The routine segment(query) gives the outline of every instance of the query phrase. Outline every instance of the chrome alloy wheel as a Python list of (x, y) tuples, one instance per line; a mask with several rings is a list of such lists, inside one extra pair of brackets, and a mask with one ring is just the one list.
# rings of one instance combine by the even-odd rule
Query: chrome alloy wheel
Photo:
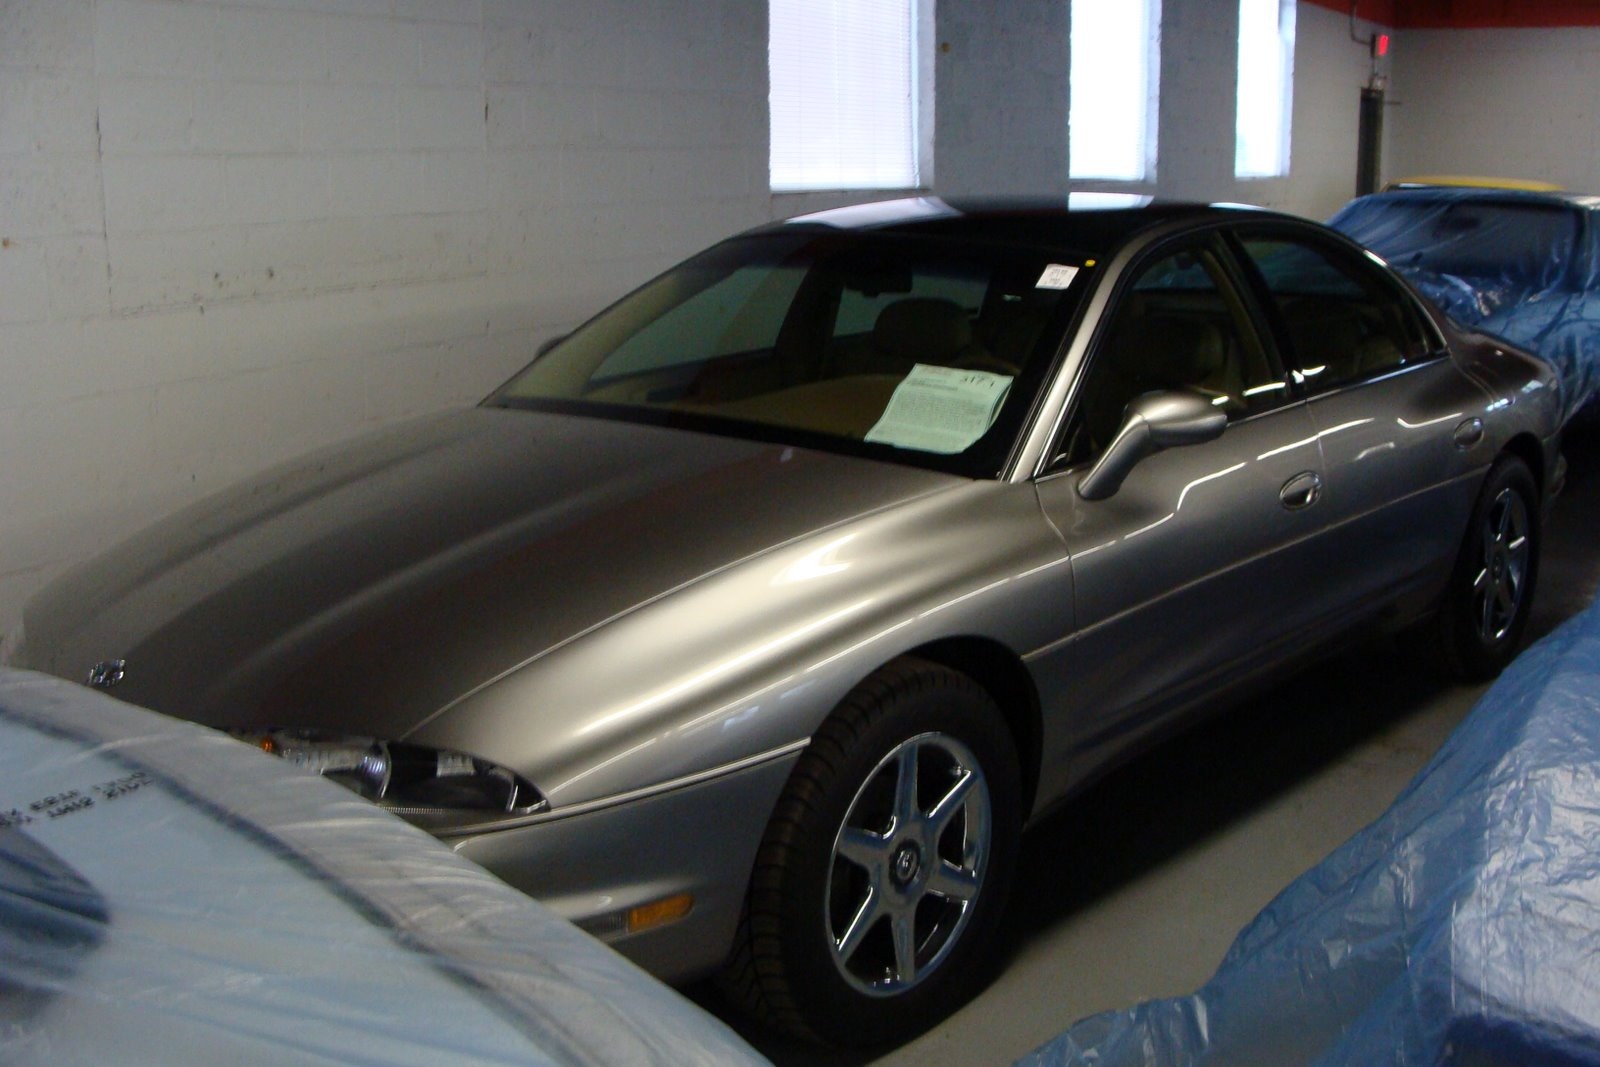
[(1479, 637), (1487, 644), (1502, 640), (1516, 621), (1525, 591), (1525, 583), (1530, 559), (1529, 518), (1525, 501), (1520, 493), (1509, 487), (1501, 490), (1486, 514), (1482, 534), (1483, 556), (1481, 569), (1474, 579), (1472, 587), (1474, 615)]
[(937, 968), (960, 938), (982, 887), (991, 849), (992, 831), (988, 783), (972, 752), (957, 739), (942, 733), (923, 733), (901, 742), (881, 760), (855, 796), (834, 842), (826, 898), (826, 922), (835, 965), (850, 986), (873, 997), (904, 993)]

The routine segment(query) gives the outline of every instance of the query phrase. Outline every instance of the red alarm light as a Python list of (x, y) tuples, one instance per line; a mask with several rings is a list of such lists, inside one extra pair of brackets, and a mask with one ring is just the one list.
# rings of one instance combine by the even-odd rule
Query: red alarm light
[(1384, 57), (1388, 54), (1390, 41), (1390, 36), (1387, 34), (1374, 34), (1372, 38), (1372, 53), (1374, 58)]

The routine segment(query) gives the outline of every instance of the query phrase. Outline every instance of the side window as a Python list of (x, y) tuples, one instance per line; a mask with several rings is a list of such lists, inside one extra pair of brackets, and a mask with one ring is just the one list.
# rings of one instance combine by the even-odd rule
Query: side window
[(1247, 256), (1258, 270), (1285, 327), (1292, 361), (1313, 392), (1349, 383), (1399, 368), (1430, 355), (1429, 337), (1412, 302), (1369, 265), (1337, 250), (1286, 238), (1246, 238), (1242, 243)]
[(1105, 330), (1092, 353), (1067, 453), (1073, 463), (1097, 455), (1114, 437), (1129, 402), (1146, 392), (1181, 389), (1197, 392), (1236, 419), (1271, 408), (1286, 399), (1287, 387), (1282, 375), (1272, 365), (1235, 292), (1227, 283), (1216, 259), (1208, 249), (1200, 248), (1166, 255), (1139, 271), (1132, 284), (1120, 291)]

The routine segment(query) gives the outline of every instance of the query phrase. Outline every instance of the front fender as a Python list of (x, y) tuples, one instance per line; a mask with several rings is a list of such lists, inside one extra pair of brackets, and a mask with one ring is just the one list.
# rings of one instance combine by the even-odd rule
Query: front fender
[(556, 809), (712, 772), (803, 744), (839, 701), (867, 674), (897, 655), (949, 637), (981, 635), (1021, 655), (1071, 632), (1071, 579), (1065, 551), (1043, 520), (1032, 485), (975, 482), (814, 535), (736, 565), (621, 616), (483, 687), (414, 730), (408, 739), (471, 752), (518, 770), (537, 785)]

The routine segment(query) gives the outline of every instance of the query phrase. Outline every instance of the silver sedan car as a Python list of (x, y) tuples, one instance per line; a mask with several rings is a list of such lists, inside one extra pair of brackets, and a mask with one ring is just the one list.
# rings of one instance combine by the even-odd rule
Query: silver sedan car
[(60, 580), (30, 603), (15, 660), (247, 738), (396, 810), (669, 980), (720, 973), (735, 997), (779, 1027), (834, 1043), (900, 1040), (951, 1010), (985, 981), (1023, 827), (1119, 760), (1188, 718), (1359, 632), (1418, 627), (1459, 674), (1492, 675), (1516, 650), (1534, 590), (1544, 505), (1561, 483), (1558, 379), (1539, 359), (1449, 323), (1371, 255), (1321, 225), (1257, 210), (1134, 202), (962, 204), (920, 199), (814, 214), (736, 236), (668, 271), (554, 344), (479, 406), (401, 425), (277, 468), (186, 510)]

